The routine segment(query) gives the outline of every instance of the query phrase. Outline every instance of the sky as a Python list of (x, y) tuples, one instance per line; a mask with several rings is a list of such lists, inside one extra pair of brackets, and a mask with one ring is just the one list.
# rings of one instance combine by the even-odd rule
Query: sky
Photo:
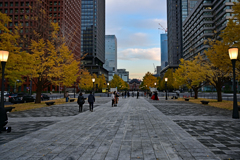
[(163, 27), (167, 28), (167, 21), (166, 0), (106, 0), (106, 35), (115, 35), (117, 39), (118, 61), (118, 69), (126, 69), (129, 73), (129, 78), (131, 79), (135, 78), (142, 79), (144, 75), (148, 72), (154, 73), (154, 66), (161, 66), (160, 57), (160, 34), (166, 32), (163, 30), (159, 30), (159, 22)]

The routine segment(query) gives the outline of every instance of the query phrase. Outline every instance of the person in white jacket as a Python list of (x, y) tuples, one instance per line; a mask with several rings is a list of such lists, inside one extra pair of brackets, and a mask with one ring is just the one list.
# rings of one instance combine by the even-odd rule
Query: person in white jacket
[(114, 91), (111, 96), (112, 100), (112, 107), (113, 107), (115, 100), (115, 91)]

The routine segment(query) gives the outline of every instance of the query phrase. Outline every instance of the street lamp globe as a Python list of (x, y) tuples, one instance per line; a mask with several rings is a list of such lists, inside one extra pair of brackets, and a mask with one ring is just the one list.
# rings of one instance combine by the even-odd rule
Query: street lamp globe
[(229, 48), (228, 52), (229, 50), (229, 56), (231, 60), (236, 60), (238, 56), (238, 48)]
[(165, 78), (165, 82), (169, 81), (168, 80), (168, 78)]
[(107, 83), (107, 86), (109, 86), (109, 83)]
[(153, 84), (156, 86), (156, 83)]
[(7, 62), (9, 54), (9, 52), (7, 51), (0, 51), (0, 61), (3, 62)]
[(95, 78), (92, 78), (92, 82), (94, 83), (95, 82)]

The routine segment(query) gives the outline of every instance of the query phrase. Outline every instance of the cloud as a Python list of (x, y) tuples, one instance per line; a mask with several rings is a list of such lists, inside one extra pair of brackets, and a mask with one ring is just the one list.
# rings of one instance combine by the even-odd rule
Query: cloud
[(160, 48), (151, 48), (147, 49), (135, 48), (131, 48), (123, 50), (118, 53), (118, 59), (125, 60), (151, 60), (160, 61)]
[(107, 12), (115, 15), (116, 14), (120, 13), (121, 14), (136, 14), (146, 15), (154, 13), (154, 14), (161, 13), (166, 13), (166, 0), (106, 0)]

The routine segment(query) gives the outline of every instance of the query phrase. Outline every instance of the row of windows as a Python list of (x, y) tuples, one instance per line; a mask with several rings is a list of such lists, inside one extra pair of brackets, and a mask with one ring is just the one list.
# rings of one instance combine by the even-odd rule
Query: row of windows
[[(7, 10), (9, 9), (4, 9), (4, 13), (8, 14), (8, 13), (29, 13), (29, 9), (27, 8), (26, 7), (25, 12), (24, 11), (23, 7), (22, 9), (15, 9), (15, 11), (12, 7), (11, 9)], [(0, 9), (0, 12), (2, 12), (2, 9)]]
[(55, 1), (53, 2), (49, 2), (49, 5), (56, 5), (54, 6), (58, 5), (62, 5), (61, 4), (60, 0), (59, 2)]
[(49, 7), (49, 11), (61, 11), (61, 7), (57, 7), (59, 8), (56, 7), (52, 8), (53, 7)]
[[(12, 6), (10, 7), (17, 6), (29, 6), (31, 4), (28, 2), (26, 2), (25, 5), (24, 4), (24, 2), (20, 2), (19, 4), (19, 2), (15, 2), (15, 6), (14, 3), (12, 2), (4, 2), (6, 3), (0, 2), (0, 6), (1, 8), (4, 4), (5, 7)], [(31, 5), (33, 4), (32, 2)]]

